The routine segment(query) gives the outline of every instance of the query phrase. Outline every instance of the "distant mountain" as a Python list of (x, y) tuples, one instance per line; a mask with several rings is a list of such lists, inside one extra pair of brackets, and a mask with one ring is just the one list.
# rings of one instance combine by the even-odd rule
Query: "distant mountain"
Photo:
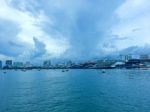
[(139, 54), (137, 55), (146, 54), (150, 54), (150, 45), (147, 45), (143, 46), (133, 46), (125, 49), (121, 51), (120, 50), (120, 54), (125, 55), (130, 54), (135, 55)]

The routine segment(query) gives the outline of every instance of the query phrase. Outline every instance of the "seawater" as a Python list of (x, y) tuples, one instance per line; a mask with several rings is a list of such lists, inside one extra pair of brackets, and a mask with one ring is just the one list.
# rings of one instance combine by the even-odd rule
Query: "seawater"
[(42, 71), (35, 70), (25, 71), (27, 72), (20, 71), (8, 70), (5, 75), (1, 69), (0, 74), (0, 112), (150, 112), (150, 70), (108, 70), (104, 73), (100, 70), (70, 70), (67, 72), (62, 72), (62, 70), (40, 70)]

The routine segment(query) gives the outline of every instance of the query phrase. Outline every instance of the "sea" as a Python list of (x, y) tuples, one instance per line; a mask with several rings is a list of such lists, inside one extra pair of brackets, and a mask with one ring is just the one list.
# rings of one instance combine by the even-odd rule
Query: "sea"
[(55, 70), (30, 70), (26, 71), (16, 70), (18, 71), (12, 70), (0, 70), (0, 112), (150, 112), (150, 70), (132, 70), (120, 69), (105, 70), (105, 72), (101, 71), (103, 70), (81, 69), (83, 70), (77, 69), (67, 71), (63, 71), (60, 69)]

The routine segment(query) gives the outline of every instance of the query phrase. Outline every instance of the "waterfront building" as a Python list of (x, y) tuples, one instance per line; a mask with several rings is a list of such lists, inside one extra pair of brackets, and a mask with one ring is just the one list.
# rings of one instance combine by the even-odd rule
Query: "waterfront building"
[(124, 55), (120, 54), (119, 56), (119, 60), (125, 61), (125, 62), (131, 59), (135, 58), (135, 55)]
[(0, 59), (0, 69), (2, 69), (2, 61)]
[(127, 61), (131, 59), (132, 59), (132, 55), (125, 55), (125, 61)]
[(66, 67), (72, 67), (73, 66), (73, 62), (72, 61), (68, 61), (66, 64)]
[(127, 56), (128, 55), (124, 55), (120, 54), (119, 57), (118, 61), (119, 60), (124, 61), (128, 59)]
[(95, 68), (96, 66), (96, 62), (94, 61), (89, 61), (81, 63), (80, 62), (80, 67), (83, 68)]
[(145, 60), (149, 59), (149, 55), (140, 55), (140, 59)]
[(98, 69), (99, 68), (111, 68), (112, 66), (113, 65), (117, 62), (114, 60), (98, 60), (96, 65)]
[(43, 67), (50, 67), (51, 65), (51, 61), (49, 60), (47, 60), (43, 62)]
[(5, 62), (6, 66), (6, 67), (11, 68), (12, 66), (12, 60), (6, 60), (6, 64)]
[(27, 68), (33, 67), (32, 66), (32, 64), (28, 61), (23, 65)]
[(115, 68), (124, 68), (125, 66), (125, 62), (121, 61), (118, 61), (116, 62), (110, 67)]
[(24, 66), (23, 63), (24, 62), (14, 62), (13, 65), (13, 67), (22, 68)]
[(125, 67), (128, 68), (139, 68), (141, 63), (141, 60), (139, 59), (131, 59), (129, 60), (125, 63)]

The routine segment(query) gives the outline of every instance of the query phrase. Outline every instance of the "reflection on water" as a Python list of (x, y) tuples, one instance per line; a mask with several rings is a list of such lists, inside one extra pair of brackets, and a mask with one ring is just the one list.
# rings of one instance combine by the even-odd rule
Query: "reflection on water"
[(108, 70), (104, 73), (101, 72), (101, 70), (71, 70), (67, 72), (63, 72), (60, 70), (42, 70), (40, 71), (35, 70), (29, 71), (24, 72), (20, 71), (9, 71), (5, 74), (0, 70), (0, 112), (43, 112), (150, 112), (150, 71), (144, 70)]

